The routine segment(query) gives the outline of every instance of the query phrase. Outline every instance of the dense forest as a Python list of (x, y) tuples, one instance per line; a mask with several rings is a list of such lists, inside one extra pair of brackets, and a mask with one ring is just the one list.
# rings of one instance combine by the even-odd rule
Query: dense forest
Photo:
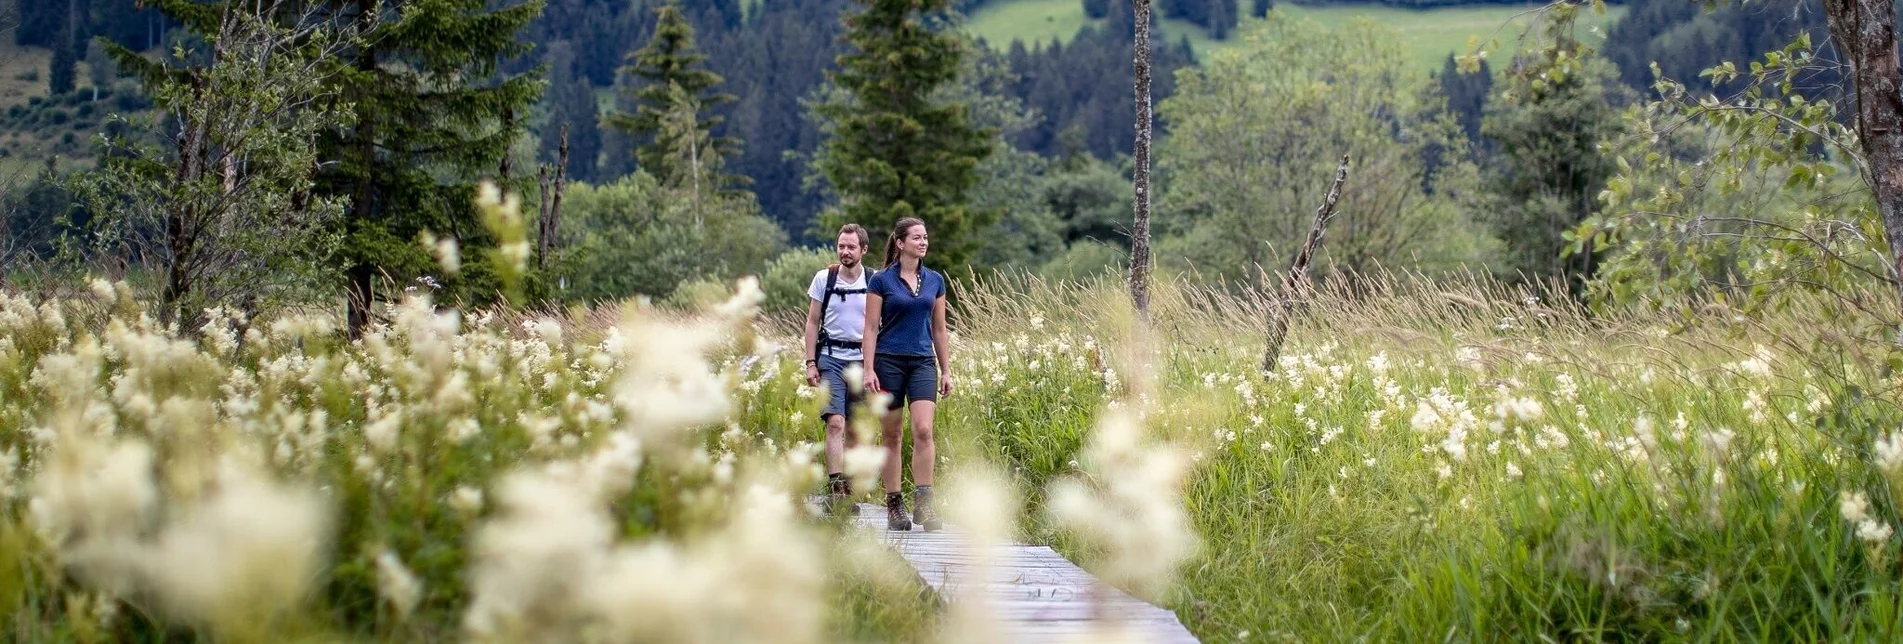
[[(686, 0), (678, 5), (680, 37), (669, 53), (708, 75), (688, 118), (716, 153), (725, 234), (692, 226), (705, 252), (659, 251), (666, 216), (608, 212), (621, 207), (666, 209), (670, 181), (663, 167), (643, 167), (642, 145), (661, 155), (665, 114), (644, 111), (666, 93), (636, 60), (663, 32), (660, 6), (607, 0), (550, 0), (510, 5), (529, 10), (512, 43), (495, 42), (484, 85), (522, 83), (493, 126), (520, 136), (483, 143), (502, 159), (450, 164), (469, 176), (502, 174), (534, 201), (538, 172), (558, 164), (568, 186), (567, 217), (551, 235), (570, 250), (558, 286), (574, 297), (691, 296), (691, 280), (745, 272), (789, 272), (818, 260), (780, 251), (824, 242), (828, 209), (839, 203), (820, 167), (832, 124), (819, 108), (841, 94), (831, 77), (849, 48), (841, 18), (857, 10), (850, 0), (795, 0), (751, 4), (735, 0)], [(1611, 28), (1600, 51), (1581, 50), (1590, 61), (1569, 107), (1501, 105), (1504, 79), (1530, 64), (1491, 58), (1475, 73), (1460, 72), (1453, 56), (1422, 85), (1391, 56), (1365, 47), (1313, 65), (1361, 65), (1391, 95), (1320, 108), (1332, 118), (1363, 108), (1400, 136), (1362, 142), (1411, 160), (1405, 175), (1419, 191), (1394, 203), (1422, 221), (1342, 239), (1333, 260), (1346, 267), (1483, 265), (1501, 274), (1562, 275), (1591, 270), (1590, 258), (1560, 261), (1564, 233), (1583, 219), (1612, 168), (1587, 162), (1575, 168), (1555, 154), (1587, 156), (1616, 132), (1619, 111), (1653, 93), (1654, 63), (1666, 78), (1733, 93), (1744, 81), (1701, 78), (1698, 72), (1722, 61), (1746, 62), (1805, 33), (1821, 43), (1823, 19), (1815, 0), (1785, 0), (1709, 9), (1673, 0), (1642, 0)], [(1116, 264), (1129, 244), (1124, 231), (1131, 132), (1132, 13), (1128, 1), (1082, 0), (1093, 21), (1067, 41), (988, 43), (962, 36), (960, 71), (936, 96), (966, 104), (970, 120), (996, 137), (966, 196), (990, 217), (988, 240), (969, 259), (977, 265), (1074, 273)], [(1309, 116), (1211, 96), (1253, 83), (1238, 66), (1308, 64), (1304, 52), (1240, 43), (1228, 62), (1198, 61), (1187, 41), (1152, 38), (1154, 91), (1164, 152), (1158, 164), (1160, 206), (1181, 216), (1160, 221), (1166, 262), (1224, 277), (1243, 278), (1280, 255), (1313, 194), (1317, 167), (1335, 155), (1274, 121)], [(147, 56), (203, 41), (179, 10), (204, 2), (137, 3), (133, 0), (61, 0), (13, 4), (13, 39), (18, 45), (54, 51), (45, 96), (0, 114), (0, 129), (43, 132), (50, 148), (0, 150), (23, 159), (110, 157), (113, 142), (141, 130), (107, 115), (152, 112), (151, 85), (100, 46), (107, 42)], [(81, 173), (35, 162), (16, 166), (7, 199), (5, 256), (53, 261), (66, 247), (59, 240), (90, 226), (101, 203), (86, 198)], [(1291, 26), (1231, 34), (1269, 12), (1269, 2), (1164, 0), (1158, 13), (1204, 26), (1213, 38), (1255, 42)], [(1278, 231), (1230, 251), (1209, 238), (1271, 211)], [(437, 213), (345, 244), (388, 245), (456, 219)], [(1285, 187), (1263, 185), (1259, 176), (1216, 178), (1237, 163), (1286, 167)], [(1227, 140), (1278, 146), (1278, 156), (1222, 151)], [(1839, 79), (1826, 68), (1803, 77), (1800, 87), (1827, 92)], [(932, 23), (948, 31), (983, 2), (964, 2)], [(421, 271), (429, 265), (421, 251), (394, 251), (383, 259)], [(439, 209), (440, 197), (418, 192), (410, 209)], [(1357, 132), (1353, 124), (1330, 121), (1308, 129)], [(1550, 135), (1556, 123), (1581, 134), (1561, 142)], [(1211, 122), (1243, 113), (1263, 122)], [(1178, 96), (1186, 81), (1204, 95)], [(479, 230), (458, 232), (480, 245)]]

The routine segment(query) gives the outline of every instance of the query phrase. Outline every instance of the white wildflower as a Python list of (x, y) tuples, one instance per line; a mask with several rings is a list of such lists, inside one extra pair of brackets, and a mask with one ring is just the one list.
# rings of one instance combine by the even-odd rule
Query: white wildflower
[(406, 617), (413, 611), (421, 596), (422, 583), (401, 561), (393, 551), (386, 548), (380, 551), (376, 558), (379, 596), (394, 608), (400, 617)]

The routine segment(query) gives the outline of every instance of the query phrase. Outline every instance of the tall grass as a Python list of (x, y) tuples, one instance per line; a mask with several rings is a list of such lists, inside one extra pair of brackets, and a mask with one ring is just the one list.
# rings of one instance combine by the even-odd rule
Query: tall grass
[[(997, 537), (1050, 544), (1107, 579), (1169, 607), (1204, 641), (1893, 640), (1899, 631), (1897, 519), (1903, 445), (1881, 321), (1836, 317), (1822, 300), (1749, 319), (1715, 307), (1696, 320), (1588, 312), (1551, 288), (1504, 285), (1481, 277), (1374, 276), (1323, 284), (1270, 374), (1259, 369), (1265, 302), (1245, 288), (1168, 281), (1154, 291), (1154, 325), (1136, 325), (1116, 275), (1074, 284), (989, 275), (955, 292), (953, 383), (937, 418), (946, 499), (990, 499), (949, 512)], [(185, 331), (158, 326), (122, 284), (50, 300), (0, 295), (0, 626), (11, 639), (42, 641), (144, 640), (166, 634), (236, 640), (576, 639), (595, 641), (982, 641), (984, 615), (940, 611), (886, 550), (808, 512), (800, 499), (818, 489), (819, 394), (799, 375), (795, 319), (754, 320), (755, 292), (696, 314), (630, 306), (554, 316), (519, 312), (450, 314), (413, 299), (359, 343), (341, 339), (333, 317), (300, 315)]]
[[(1226, 289), (1178, 284), (1159, 292), (1153, 373), (1165, 410), (1152, 429), (1193, 444), (1195, 465), (1184, 500), (1205, 549), (1185, 566), (1182, 585), (1160, 597), (1206, 640), (1413, 641), (1892, 639), (1899, 633), (1895, 486), (1903, 457), (1878, 443), (1897, 429), (1896, 386), (1869, 338), (1880, 323), (1831, 316), (1826, 301), (1801, 301), (1767, 318), (1748, 319), (1716, 307), (1700, 320), (1656, 319), (1638, 313), (1592, 314), (1549, 289), (1510, 287), (1486, 280), (1386, 276), (1327, 285), (1312, 300), (1275, 372), (1258, 380), (1264, 300)], [(1054, 411), (1052, 388), (1075, 388), (1088, 374), (1045, 367), (1071, 336), (1126, 333), (1115, 304), (1122, 286), (1109, 279), (1087, 286), (1025, 282), (966, 294), (966, 328), (986, 337), (1022, 339), (976, 350), (983, 381), (1000, 383), (956, 413), (982, 453), (1007, 462), (1032, 488), (1067, 471), (1089, 414)], [(1088, 562), (1096, 555), (1032, 512), (1029, 532)], [(1175, 420), (1167, 410), (1197, 410), (1194, 422)]]

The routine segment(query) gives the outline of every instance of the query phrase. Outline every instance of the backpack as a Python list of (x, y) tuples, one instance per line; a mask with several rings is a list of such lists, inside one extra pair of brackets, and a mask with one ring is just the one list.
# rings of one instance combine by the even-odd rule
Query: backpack
[[(825, 326), (825, 316), (831, 301), (835, 295), (843, 300), (846, 295), (867, 293), (867, 289), (863, 287), (842, 289), (837, 287), (839, 264), (829, 264), (826, 285), (819, 312), (814, 356), (821, 355), (821, 350), (839, 347), (851, 347), (850, 342), (832, 340)], [(864, 278), (869, 281), (871, 276), (869, 269)], [(826, 355), (831, 355), (829, 351)]]

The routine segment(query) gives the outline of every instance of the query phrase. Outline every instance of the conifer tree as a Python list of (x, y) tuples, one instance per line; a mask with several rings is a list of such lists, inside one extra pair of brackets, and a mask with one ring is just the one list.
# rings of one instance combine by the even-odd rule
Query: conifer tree
[[(347, 327), (354, 338), (369, 321), (369, 306), (390, 295), (374, 287), (384, 276), (398, 280), (400, 289), (412, 277), (434, 272), (435, 261), (417, 241), (423, 232), (454, 239), (464, 257), (449, 296), (476, 304), (492, 300), (500, 284), (478, 257), (493, 244), (474, 206), (476, 182), (493, 176), (512, 143), (524, 134), (523, 115), (539, 100), (544, 86), (539, 72), (498, 79), (498, 63), (530, 48), (517, 34), (542, 12), (543, 0), (529, 0), (493, 10), (488, 0), (316, 0), (339, 28), (351, 29), (360, 44), (327, 57), (326, 77), (350, 108), (350, 128), (324, 130), (316, 139), (320, 172), (313, 191), (318, 199), (345, 199), (350, 204), (340, 224), (344, 238), (339, 259), (347, 282)], [(289, 11), (305, 3), (268, 0), (228, 0), (212, 3), (189, 0), (148, 0), (165, 16), (202, 35), (215, 29), (226, 5), (268, 6), (268, 11)], [(135, 60), (119, 52), (122, 63)]]
[(355, 114), (355, 127), (329, 134), (320, 140), (321, 157), (328, 162), (318, 184), (321, 194), (349, 197), (345, 266), (349, 284), (349, 329), (354, 337), (369, 320), (367, 306), (384, 296), (374, 286), (384, 274), (402, 280), (433, 271), (435, 263), (417, 242), (420, 232), (455, 238), (464, 256), (455, 295), (476, 304), (493, 298), (498, 283), (482, 261), (472, 261), (494, 243), (480, 223), (474, 204), (476, 181), (493, 176), (512, 143), (524, 134), (525, 116), (544, 90), (540, 70), (509, 78), (498, 78), (498, 64), (531, 48), (518, 34), (542, 12), (543, 0), (531, 0), (492, 10), (486, 0), (329, 0), (338, 19), (357, 23), (367, 45), (347, 52), (339, 62), (347, 67), (338, 77)]
[[(682, 187), (693, 182), (697, 169), (684, 163), (678, 151), (692, 148), (707, 156), (723, 158), (737, 152), (737, 139), (712, 136), (712, 130), (724, 121), (719, 115), (701, 115), (702, 111), (736, 100), (734, 96), (713, 91), (724, 80), (719, 74), (700, 67), (707, 57), (695, 49), (694, 30), (677, 3), (670, 2), (656, 8), (657, 24), (649, 43), (629, 57), (630, 63), (622, 68), (639, 83), (632, 95), (636, 103), (634, 113), (616, 113), (609, 118), (610, 126), (634, 136), (638, 144), (636, 154), (640, 167), (665, 185)], [(694, 126), (685, 130), (666, 125), (682, 108), (683, 99), (693, 101)], [(702, 175), (714, 185), (729, 185), (743, 181), (742, 177)]]
[(79, 32), (82, 26), (77, 0), (64, 0), (64, 2), (47, 2), (59, 8), (60, 16), (57, 33), (54, 37), (53, 54), (50, 65), (49, 76), (49, 92), (54, 95), (62, 95), (72, 92), (76, 88), (79, 39)]
[(956, 36), (926, 23), (927, 16), (944, 16), (950, 0), (856, 0), (864, 9), (844, 17), (850, 50), (838, 58), (839, 71), (830, 75), (845, 95), (815, 107), (832, 132), (816, 156), (815, 167), (839, 199), (841, 207), (822, 217), (821, 228), (831, 230), (848, 221), (885, 231), (903, 217), (921, 217), (932, 232), (933, 265), (942, 270), (961, 267), (974, 255), (976, 234), (995, 220), (995, 215), (966, 207), (967, 191), (977, 182), (976, 165), (992, 151), (992, 134), (969, 124), (967, 105), (936, 101), (935, 92), (955, 80), (965, 44)]

